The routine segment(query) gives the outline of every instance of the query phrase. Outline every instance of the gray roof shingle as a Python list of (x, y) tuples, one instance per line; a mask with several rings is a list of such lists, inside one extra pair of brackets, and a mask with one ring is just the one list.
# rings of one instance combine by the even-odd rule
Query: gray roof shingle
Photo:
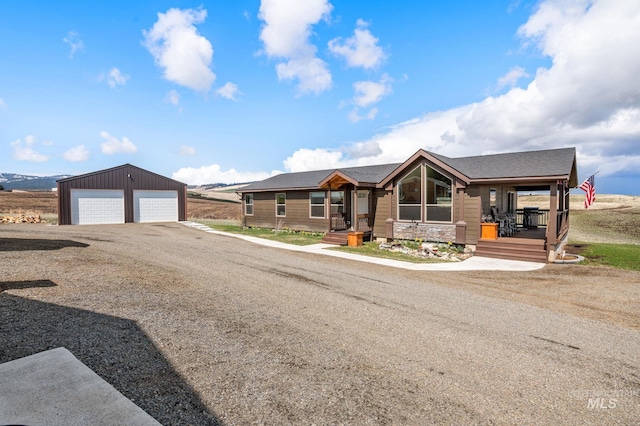
[[(519, 178), (553, 176), (567, 176), (571, 174), (575, 158), (575, 148), (563, 148), (559, 149), (545, 150), (451, 158), (430, 152), (428, 154), (456, 170), (472, 180), (479, 179)], [(261, 181), (250, 184), (242, 189), (242, 192), (277, 190), (282, 189), (311, 189), (318, 188), (318, 184), (332, 173), (337, 170), (361, 183), (379, 183), (404, 163), (388, 164), (323, 170), (280, 174)]]
[(543, 150), (467, 157), (451, 158), (433, 153), (428, 153), (471, 179), (515, 178), (570, 175), (575, 157), (575, 148), (563, 148), (561, 149)]
[(279, 174), (261, 181), (250, 184), (242, 188), (242, 192), (275, 190), (280, 189), (309, 189), (318, 188), (318, 184), (332, 173), (338, 170), (359, 182), (364, 183), (377, 183), (398, 167), (400, 163), (377, 165), (370, 166), (352, 167), (337, 169), (330, 169), (314, 171), (289, 173)]

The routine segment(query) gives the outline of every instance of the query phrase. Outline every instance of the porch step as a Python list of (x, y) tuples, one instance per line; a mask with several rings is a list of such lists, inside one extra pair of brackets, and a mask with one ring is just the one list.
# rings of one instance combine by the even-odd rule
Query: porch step
[(516, 238), (500, 238), (496, 240), (479, 239), (476, 248), (475, 255), (479, 256), (505, 259), (538, 262), (547, 262), (547, 255), (544, 240), (540, 240)]
[(348, 232), (328, 232), (323, 238), (321, 242), (326, 244), (341, 245), (348, 245)]

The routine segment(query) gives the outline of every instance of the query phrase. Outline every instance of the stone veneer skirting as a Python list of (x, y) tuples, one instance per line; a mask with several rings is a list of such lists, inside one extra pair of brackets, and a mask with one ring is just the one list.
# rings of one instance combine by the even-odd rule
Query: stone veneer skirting
[(454, 242), (456, 239), (456, 226), (453, 224), (436, 224), (401, 222), (393, 222), (393, 235), (395, 239), (402, 239), (411, 240), (420, 239), (424, 241), (443, 242)]

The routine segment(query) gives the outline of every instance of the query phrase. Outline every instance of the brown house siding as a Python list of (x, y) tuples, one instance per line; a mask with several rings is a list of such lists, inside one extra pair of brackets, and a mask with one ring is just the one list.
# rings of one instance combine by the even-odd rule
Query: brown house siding
[[(317, 232), (326, 232), (329, 226), (329, 222), (328, 218), (310, 218), (310, 212), (309, 191), (279, 191), (277, 192), (260, 192), (254, 193), (254, 214), (245, 216), (244, 219), (246, 226), (271, 228), (282, 227), (286, 227), (295, 230)], [(276, 205), (275, 201), (276, 193), (286, 193), (286, 214), (284, 217), (276, 216)], [(325, 192), (325, 217), (328, 212), (328, 205)]]
[(187, 188), (185, 184), (128, 164), (122, 166), (57, 181), (58, 203), (58, 223), (63, 226), (72, 224), (71, 203), (71, 189), (99, 189), (124, 190), (125, 223), (134, 222), (133, 190), (174, 190), (178, 192), (178, 220), (182, 221), (186, 220), (186, 204)]
[(481, 235), (480, 231), (480, 222), (482, 210), (481, 199), (481, 192), (482, 188), (477, 186), (471, 186), (466, 188), (464, 203), (464, 220), (466, 223), (466, 244), (476, 244)]
[(392, 196), (384, 190), (378, 189), (372, 192), (373, 202), (373, 238), (383, 238), (387, 237), (386, 232), (386, 221), (389, 217), (389, 198)]

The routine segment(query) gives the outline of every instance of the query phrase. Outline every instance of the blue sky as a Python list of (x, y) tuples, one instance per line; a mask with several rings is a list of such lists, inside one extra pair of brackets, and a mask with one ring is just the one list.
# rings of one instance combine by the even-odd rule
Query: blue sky
[(130, 163), (191, 184), (243, 182), (266, 178), (274, 173), (404, 161), (421, 147), (451, 157), (576, 146), (580, 181), (597, 171), (596, 184), (599, 193), (640, 194), (640, 3), (635, 0), (459, 1), (243, 0), (207, 2), (55, 1), (3, 1), (0, 21), (0, 171), (39, 175), (83, 173)]

